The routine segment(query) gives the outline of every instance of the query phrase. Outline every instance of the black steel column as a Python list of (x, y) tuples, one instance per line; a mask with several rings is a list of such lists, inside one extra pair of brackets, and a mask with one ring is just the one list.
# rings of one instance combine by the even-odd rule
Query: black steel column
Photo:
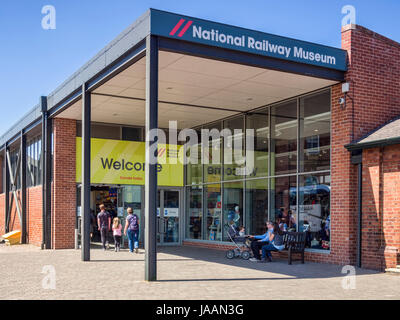
[(26, 180), (26, 165), (27, 167), (26, 160), (27, 160), (26, 153), (26, 137), (21, 130), (20, 145), (20, 154), (21, 158), (20, 167), (21, 194), (21, 219), (22, 217), (21, 226), (21, 243), (26, 245), (27, 241), (27, 207), (26, 198), (27, 200), (26, 193), (27, 189)]
[(156, 235), (157, 213), (157, 175), (156, 164), (151, 164), (149, 160), (153, 155), (150, 154), (150, 146), (157, 142), (149, 141), (149, 131), (158, 128), (158, 38), (149, 34), (146, 40), (146, 117), (145, 121), (146, 139), (145, 183), (145, 281), (153, 281), (157, 280), (157, 239)]
[(45, 170), (45, 180), (42, 181), (42, 186), (44, 186), (46, 191), (45, 202), (46, 202), (45, 223), (45, 240), (46, 249), (52, 249), (52, 238), (51, 233), (52, 229), (51, 208), (51, 197), (52, 193), (51, 189), (52, 175), (52, 119), (48, 117), (48, 113), (46, 113), (46, 130), (45, 141), (42, 141), (42, 145), (44, 145), (45, 149), (45, 153), (43, 154), (42, 161), (45, 162), (44, 168)]
[(47, 225), (47, 203), (48, 191), (45, 182), (47, 180), (46, 173), (47, 173), (45, 160), (46, 158), (46, 151), (45, 144), (47, 133), (47, 121), (48, 117), (47, 110), (47, 96), (40, 96), (40, 103), (42, 115), (42, 125), (41, 129), (42, 135), (41, 134), (42, 139), (41, 150), (42, 159), (41, 163), (42, 187), (42, 238), (41, 249), (51, 249), (47, 245), (49, 240), (47, 237), (47, 231), (46, 233)]
[(4, 178), (4, 183), (5, 203), (5, 233), (9, 233), (9, 221), (8, 217), (10, 202), (9, 194), (10, 190), (10, 177), (9, 173), (8, 164), (7, 154), (8, 146), (6, 142), (4, 150), (4, 161), (3, 159), (4, 165), (3, 170)]
[(81, 198), (81, 214), (82, 218), (81, 243), (81, 261), (90, 261), (90, 191), (91, 185), (90, 176), (91, 154), (91, 93), (87, 91), (86, 83), (82, 87), (82, 175)]

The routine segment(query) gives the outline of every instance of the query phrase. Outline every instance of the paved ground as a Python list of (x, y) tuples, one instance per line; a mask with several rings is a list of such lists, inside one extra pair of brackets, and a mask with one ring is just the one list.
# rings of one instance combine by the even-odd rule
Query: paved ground
[[(361, 269), (356, 270), (356, 289), (342, 289), (343, 280), (342, 267), (333, 265), (312, 263), (288, 265), (286, 261), (277, 261), (265, 264), (254, 263), (238, 259), (226, 260), (223, 251), (185, 247), (169, 247), (159, 249), (158, 260), (158, 281), (151, 283), (144, 282), (144, 255), (142, 250), (138, 255), (123, 251), (118, 253), (96, 249), (91, 250), (92, 262), (80, 262), (80, 251), (72, 250), (44, 251), (32, 246), (21, 246), (7, 247), (0, 244), (0, 299), (185, 299), (342, 299), (400, 299), (400, 276), (380, 273)], [(50, 273), (42, 273), (44, 267), (49, 265), (56, 271), (56, 289), (43, 289), (42, 282), (48, 285), (52, 282), (46, 282)]]

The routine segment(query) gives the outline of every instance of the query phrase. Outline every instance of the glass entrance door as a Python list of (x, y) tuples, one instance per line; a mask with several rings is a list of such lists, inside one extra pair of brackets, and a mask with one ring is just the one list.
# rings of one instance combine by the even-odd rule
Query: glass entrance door
[(157, 240), (159, 244), (178, 244), (180, 241), (180, 190), (170, 189), (159, 189), (158, 191), (157, 202), (158, 208), (157, 210), (158, 230)]

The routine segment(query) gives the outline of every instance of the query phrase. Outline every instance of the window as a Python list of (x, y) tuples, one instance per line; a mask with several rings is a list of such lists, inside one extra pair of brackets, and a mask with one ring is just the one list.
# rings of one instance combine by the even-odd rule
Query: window
[(297, 200), (296, 176), (284, 176), (282, 177), (271, 178), (271, 197), (270, 220), (274, 222), (281, 223), (281, 227), (286, 231), (291, 228), (294, 232), (297, 228), (297, 205), (296, 198)]
[[(224, 180), (234, 180), (243, 178), (242, 174), (241, 174), (236, 170), (240, 168), (245, 167), (244, 158), (244, 120), (243, 116), (240, 116), (224, 121), (224, 130), (230, 130), (231, 135), (224, 136), (224, 144), (223, 148), (224, 160)], [(236, 129), (239, 132), (235, 132)]]
[(202, 239), (202, 225), (203, 221), (202, 216), (203, 218), (202, 209), (203, 209), (202, 202), (202, 189), (201, 185), (196, 187), (189, 187), (185, 190), (187, 190), (187, 201), (188, 199), (187, 208), (187, 221), (188, 219), (186, 237), (190, 239)]
[[(256, 177), (264, 177), (268, 175), (268, 162), (269, 132), (269, 128), (268, 109), (266, 108), (255, 112), (247, 117), (246, 122), (246, 129), (254, 129), (254, 151), (253, 155), (254, 161), (254, 169), (252, 172), (248, 172), (247, 178)], [(249, 146), (246, 146), (246, 153), (251, 152)]]
[(223, 183), (224, 190), (223, 191), (223, 206), (224, 210), (223, 221), (223, 240), (227, 242), (229, 238), (227, 234), (227, 230), (230, 225), (233, 224), (238, 228), (243, 225), (243, 214), (244, 210), (243, 203), (244, 205), (243, 196), (243, 184), (242, 180), (237, 182)]
[(271, 166), (273, 171), (271, 175), (279, 175), (292, 173), (296, 173), (297, 165), (297, 101), (295, 100), (284, 104), (271, 107)]
[[(120, 126), (116, 126), (104, 124), (92, 123), (91, 128), (91, 138), (121, 140), (121, 128)], [(77, 137), (82, 137), (82, 123), (81, 121), (77, 121), (76, 129), (76, 133)]]
[(143, 139), (142, 128), (138, 127), (122, 127), (122, 140), (129, 141), (143, 141)]
[[(192, 161), (187, 165), (187, 175), (186, 177), (188, 186), (189, 185), (202, 183), (202, 170), (203, 166), (201, 160), (201, 151), (202, 153), (201, 144), (201, 132), (202, 131), (198, 130), (196, 132), (199, 140), (197, 145), (192, 145), (189, 150), (185, 150), (187, 151), (188, 160)], [(192, 150), (197, 151), (197, 158), (196, 156), (196, 152), (192, 152), (194, 151)], [(197, 159), (197, 164), (195, 163), (196, 161)]]
[(210, 130), (210, 136), (209, 141), (203, 141), (204, 154), (204, 158), (208, 158), (208, 164), (204, 164), (204, 183), (212, 183), (221, 181), (221, 164), (222, 144), (222, 140), (220, 136), (221, 128), (221, 123), (217, 123), (202, 128)]
[(246, 203), (245, 222), (246, 234), (263, 234), (265, 231), (265, 224), (268, 220), (268, 179), (258, 179), (246, 181)]
[(27, 140), (26, 154), (27, 160), (26, 164), (27, 166), (27, 187), (31, 187), (36, 186), (42, 184), (42, 161), (43, 161), (42, 157), (41, 136), (35, 137)]
[(205, 231), (203, 236), (205, 240), (216, 241), (222, 241), (222, 233), (221, 198), (221, 184), (212, 184), (204, 186), (204, 201), (206, 212), (206, 218), (205, 222), (206, 224)]
[(310, 96), (300, 99), (300, 166), (299, 171), (302, 172), (329, 170), (330, 166), (330, 92), (323, 92), (325, 93)]
[(307, 232), (306, 243), (306, 247), (317, 249), (329, 249), (330, 233), (330, 173), (324, 174), (317, 174), (303, 175), (299, 177), (299, 231)]

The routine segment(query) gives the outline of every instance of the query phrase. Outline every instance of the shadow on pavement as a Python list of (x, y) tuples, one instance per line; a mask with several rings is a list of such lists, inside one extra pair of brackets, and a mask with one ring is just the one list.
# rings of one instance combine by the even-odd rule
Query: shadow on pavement
[[(161, 253), (179, 256), (183, 258), (189, 258), (198, 261), (202, 261), (249, 269), (249, 277), (252, 271), (261, 271), (288, 276), (281, 279), (308, 279), (344, 277), (349, 273), (346, 272), (342, 273), (343, 266), (328, 264), (309, 262), (303, 264), (299, 261), (294, 261), (292, 265), (288, 265), (287, 259), (274, 259), (273, 262), (265, 263), (261, 263), (253, 262), (239, 258), (229, 259), (225, 258), (225, 251), (212, 249), (184, 246), (176, 247), (159, 247), (157, 252)], [(255, 280), (258, 278), (249, 278), (242, 279), (207, 279), (173, 280), (163, 280), (166, 281), (207, 281), (213, 280), (217, 281), (234, 280)], [(376, 271), (356, 268), (356, 275), (371, 275), (380, 273)], [(274, 280), (282, 278), (259, 278), (266, 280)]]

